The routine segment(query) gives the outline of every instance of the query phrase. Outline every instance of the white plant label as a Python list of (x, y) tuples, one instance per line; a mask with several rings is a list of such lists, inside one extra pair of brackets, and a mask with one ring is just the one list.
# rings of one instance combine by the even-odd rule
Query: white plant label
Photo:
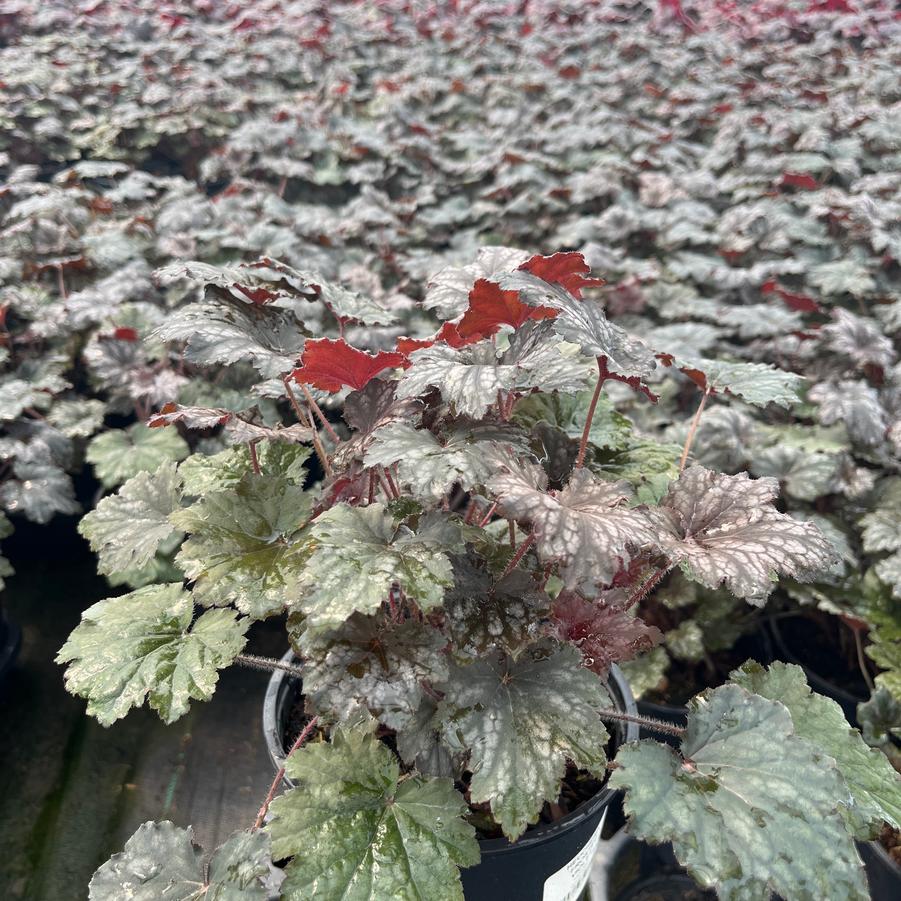
[(584, 889), (590, 876), (591, 866), (601, 835), (607, 812), (606, 808), (595, 831), (583, 847), (568, 863), (545, 880), (542, 901), (576, 901)]

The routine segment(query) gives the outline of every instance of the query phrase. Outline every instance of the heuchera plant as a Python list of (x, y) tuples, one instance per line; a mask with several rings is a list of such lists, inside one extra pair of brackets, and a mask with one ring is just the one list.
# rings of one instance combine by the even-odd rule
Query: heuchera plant
[[(81, 521), (107, 575), (146, 566), (163, 546), (179, 546), (175, 560), (187, 581), (147, 586), (91, 606), (59, 654), (69, 691), (87, 699), (89, 712), (106, 726), (146, 701), (169, 723), (186, 713), (192, 700), (210, 700), (221, 668), (237, 663), (294, 669), (302, 678), (308, 719), (251, 828), (217, 849), (207, 870), (186, 829), (148, 822), (94, 875), (90, 897), (265, 897), (270, 859), (290, 859), (281, 891), (287, 899), (461, 899), (459, 869), (479, 863), (478, 831), (518, 839), (559, 796), (568, 765), (624, 789), (630, 831), (651, 842), (672, 841), (677, 856), (698, 881), (728, 898), (864, 899), (868, 893), (854, 839), (871, 837), (882, 822), (901, 825), (901, 789), (889, 761), (848, 727), (836, 703), (811, 693), (798, 666), (747, 664), (691, 701), (686, 729), (630, 716), (613, 705), (605, 681), (611, 665), (651, 650), (662, 636), (635, 614), (636, 606), (676, 567), (687, 579), (761, 605), (779, 576), (808, 580), (833, 564), (834, 548), (816, 526), (778, 512), (776, 479), (722, 474), (690, 463), (693, 428), (682, 452), (682, 471), (664, 491), (637, 494), (627, 481), (611, 479), (601, 463), (604, 432), (615, 413), (601, 401), (605, 386), (619, 382), (654, 401), (646, 380), (658, 363), (682, 368), (710, 391), (734, 391), (760, 404), (792, 396), (798, 377), (758, 364), (687, 361), (653, 349), (607, 319), (599, 302), (582, 293), (598, 284), (577, 252), (525, 258), (517, 251), (491, 247), (466, 271), (468, 305), (429, 339), (399, 339), (395, 349), (369, 353), (309, 332), (302, 309), (322, 299), (323, 286), (276, 260), (229, 270), (191, 264), (159, 275), (205, 284), (206, 298), (177, 312), (158, 332), (188, 340), (188, 360), (251, 361), (264, 378), (258, 391), (285, 398), (298, 418), (293, 425), (265, 423), (251, 413), (168, 405), (148, 421), (153, 428), (222, 429), (233, 447), (133, 477)], [(298, 667), (243, 654), (247, 631), (253, 621), (285, 613)], [(624, 744), (610, 761), (607, 723), (631, 719), (680, 739), (678, 750), (652, 739)], [(347, 391), (342, 422), (322, 411), (326, 397)], [(557, 424), (533, 416), (537, 403), (560, 412)], [(317, 456), (323, 478), (308, 487), (311, 453)], [(297, 787), (272, 800), (286, 771)]]

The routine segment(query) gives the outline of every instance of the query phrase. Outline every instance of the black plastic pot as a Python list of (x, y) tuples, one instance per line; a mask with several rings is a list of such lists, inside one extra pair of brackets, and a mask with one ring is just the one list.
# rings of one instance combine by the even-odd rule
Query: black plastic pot
[[(476, 866), (461, 871), (465, 898), (469, 901), (500, 901), (505, 898), (520, 901), (539, 901), (578, 898), (587, 883), (592, 859), (608, 812), (615, 817), (620, 793), (605, 787), (598, 794), (558, 821), (531, 829), (514, 844), (504, 839), (480, 840), (481, 862)], [(283, 671), (274, 671), (264, 699), (263, 729), (270, 755), (277, 769), (283, 764), (286, 751), (283, 738), (291, 707), (301, 690), (300, 680)], [(616, 708), (635, 715), (636, 706), (627, 682), (616, 666), (611, 668), (608, 686)], [(617, 724), (610, 727), (616, 746), (638, 738), (639, 728), (633, 724)], [(298, 663), (291, 651), (281, 659), (287, 663)]]
[(858, 849), (864, 862), (871, 897), (871, 901), (897, 901), (901, 896), (901, 867), (898, 866), (879, 842), (858, 843)]
[(857, 705), (867, 700), (867, 696), (861, 696), (840, 687), (829, 681), (821, 675), (803, 664), (791, 646), (786, 642), (785, 637), (781, 630), (777, 619), (773, 618), (768, 621), (768, 627), (776, 655), (780, 660), (801, 666), (804, 671), (810, 687), (816, 692), (830, 698), (839, 704), (848, 722), (855, 727), (859, 726), (857, 715)]

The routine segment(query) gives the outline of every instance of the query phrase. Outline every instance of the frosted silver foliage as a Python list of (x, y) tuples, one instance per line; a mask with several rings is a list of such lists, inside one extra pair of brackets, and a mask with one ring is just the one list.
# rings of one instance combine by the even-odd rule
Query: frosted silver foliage
[(751, 660), (731, 674), (730, 679), (753, 693), (785, 705), (791, 714), (796, 734), (835, 759), (852, 797), (844, 802), (846, 819), (858, 838), (866, 839), (875, 837), (884, 820), (895, 828), (901, 828), (901, 776), (882, 752), (867, 745), (857, 730), (850, 727), (840, 707), (835, 701), (811, 691), (801, 667), (774, 661), (767, 670)]
[(578, 300), (559, 285), (549, 283), (527, 272), (519, 271), (502, 275), (497, 281), (503, 290), (518, 290), (523, 301), (534, 305), (551, 307), (559, 312), (552, 326), (564, 340), (578, 345), (584, 354), (593, 357), (603, 356), (610, 372), (629, 378), (645, 378), (657, 367), (653, 351), (640, 340), (631, 336), (623, 329), (608, 320), (600, 303), (590, 298)]
[(153, 559), (160, 545), (176, 533), (176, 529), (169, 520), (169, 515), (179, 508), (181, 479), (173, 462), (165, 462), (153, 475), (143, 472), (124, 483), (116, 494), (102, 499), (95, 509), (82, 518), (78, 527), (79, 533), (89, 541), (92, 549), (98, 556), (98, 571), (104, 575), (147, 566)]
[(445, 693), (438, 712), (445, 743), (454, 751), (470, 751), (468, 766), (473, 774), (469, 792), (474, 803), (490, 802), (492, 813), (508, 838), (515, 840), (536, 820), (545, 801), (558, 796), (567, 760), (601, 775), (607, 762), (604, 749), (608, 736), (597, 712), (610, 703), (604, 684), (597, 675), (580, 666), (580, 654), (570, 645), (538, 644), (514, 661), (504, 654), (494, 654), (465, 666), (452, 665), (448, 682), (439, 687)]
[(698, 358), (694, 359), (677, 359), (675, 365), (704, 373), (705, 386), (714, 392), (728, 392), (755, 406), (765, 406), (771, 403), (788, 408), (799, 401), (798, 393), (804, 382), (803, 377), (768, 364), (758, 363), (734, 362)]
[(808, 395), (810, 400), (819, 405), (818, 414), (820, 421), (825, 425), (841, 422), (846, 426), (849, 435), (854, 442), (866, 446), (879, 445), (885, 439), (888, 426), (886, 413), (880, 402), (878, 392), (864, 381), (855, 381), (846, 380), (837, 382), (824, 381), (812, 388)]
[(439, 500), (457, 482), (465, 491), (482, 485), (494, 470), (490, 461), (501, 443), (510, 445), (511, 439), (521, 438), (517, 443), (521, 450), (525, 450), (525, 443), (515, 430), (489, 427), (456, 427), (440, 439), (427, 429), (416, 429), (405, 423), (396, 422), (379, 429), (373, 435), (373, 441), (364, 458), (365, 466), (398, 464), (398, 477), (402, 484), (410, 486), (416, 496)]
[(435, 684), (447, 678), (447, 665), (441, 650), (447, 642), (440, 632), (428, 625), (411, 621), (391, 625), (382, 617), (368, 617), (355, 613), (339, 628), (330, 632), (304, 633), (299, 640), (299, 649), (304, 659), (304, 694), (318, 712), (346, 721), (362, 707), (391, 729), (402, 729), (408, 725), (418, 709), (422, 698), (422, 681), (427, 680)]
[(460, 541), (456, 526), (438, 516), (424, 517), (416, 534), (404, 525), (397, 526), (382, 504), (372, 504), (361, 509), (340, 504), (321, 514), (312, 525), (311, 534), (314, 549), (304, 569), (302, 590), (299, 595), (298, 607), (306, 615), (306, 628), (313, 630), (336, 628), (355, 612), (373, 614), (387, 601), (393, 584), (425, 612), (440, 605), (446, 588), (452, 585), (452, 568), (446, 552), (453, 551)]
[(546, 493), (547, 479), (540, 467), (528, 462), (510, 463), (499, 461), (500, 473), (489, 481), (488, 487), (499, 499), (503, 513), (518, 521), (529, 523), (536, 540), (536, 550), (543, 561), (560, 561), (560, 575), (567, 588), (581, 589), (591, 594), (598, 585), (609, 584), (618, 570), (627, 565), (635, 551), (654, 542), (654, 531), (644, 512), (627, 506), (632, 496), (631, 488), (624, 482), (609, 482), (598, 479), (585, 469), (576, 470), (563, 490), (555, 494)]
[(146, 587), (122, 596), (103, 600), (88, 608), (55, 659), (60, 663), (69, 663), (64, 676), (69, 693), (88, 699), (87, 712), (108, 726), (149, 697), (150, 706), (159, 713), (164, 722), (171, 723), (188, 711), (190, 699), (209, 700), (215, 690), (219, 669), (230, 664), (246, 643), (244, 635), (250, 621), (231, 610), (209, 610), (192, 623), (194, 607), (191, 595), (178, 583)]
[(619, 751), (609, 785), (627, 790), (624, 803), (632, 835), (651, 842), (671, 841), (677, 858), (701, 885), (715, 887), (722, 901), (767, 901), (772, 892), (800, 901), (865, 901), (869, 896), (861, 863), (839, 806), (851, 800), (836, 762), (797, 735), (789, 710), (782, 704), (729, 684), (706, 692), (690, 702), (688, 724), (680, 753), (651, 739), (625, 745)]
[(192, 828), (182, 829), (168, 821), (144, 823), (128, 840), (123, 851), (116, 854), (95, 872), (89, 887), (90, 901), (207, 901), (267, 901), (273, 891), (269, 883), (270, 839), (265, 832), (236, 832), (214, 852), (207, 873), (202, 849), (194, 845)]
[(516, 364), (499, 364), (494, 346), (489, 340), (459, 350), (442, 344), (415, 351), (410, 356), (412, 365), (402, 377), (396, 392), (398, 398), (417, 397), (432, 387), (438, 388), (444, 401), (453, 405), (458, 415), (479, 419), (483, 416), (488, 407), (497, 401), (499, 391), (510, 391), (516, 383), (518, 371)]
[(481, 248), (474, 263), (464, 266), (450, 266), (439, 271), (429, 281), (422, 305), (427, 309), (434, 309), (441, 318), (450, 319), (462, 314), (467, 308), (469, 303), (469, 294), (477, 280), (491, 277), (499, 273), (514, 269), (529, 259), (530, 255), (527, 251), (507, 247), (494, 246)]
[(287, 759), (286, 769), (299, 787), (274, 800), (271, 807), (273, 819), (269, 826), (276, 860), (292, 856), (281, 891), (282, 901), (309, 901), (313, 899), (352, 901), (464, 901), (457, 867), (477, 864), (479, 851), (472, 826), (463, 819), (468, 806), (449, 778), (401, 777), (399, 761), (389, 748), (377, 739), (369, 723), (332, 730), (330, 742), (311, 742)]
[(689, 577), (709, 588), (725, 585), (732, 593), (754, 604), (762, 604), (774, 587), (778, 576), (783, 575), (806, 581), (828, 570), (835, 560), (835, 552), (830, 542), (814, 524), (796, 520), (776, 510), (772, 502), (778, 493), (778, 481), (768, 478), (752, 480), (744, 473), (734, 476), (720, 474), (694, 465), (685, 470), (671, 486), (658, 507), (650, 509), (647, 514), (657, 526), (655, 541), (673, 565), (680, 565)]

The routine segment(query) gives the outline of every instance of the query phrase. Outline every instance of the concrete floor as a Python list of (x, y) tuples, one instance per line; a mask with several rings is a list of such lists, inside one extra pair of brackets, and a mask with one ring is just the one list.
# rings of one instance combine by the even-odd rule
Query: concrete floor
[[(17, 667), (0, 688), (0, 898), (11, 901), (80, 901), (87, 898), (87, 885), (94, 870), (146, 820), (170, 819), (180, 826), (194, 825), (195, 839), (209, 852), (233, 830), (251, 825), (274, 774), (261, 734), (260, 720), (267, 673), (234, 668), (223, 673), (217, 693), (209, 704), (196, 704), (188, 715), (168, 728), (149, 709), (136, 710), (106, 730), (84, 714), (84, 702), (65, 693), (61, 668), (52, 660), (87, 605), (116, 593), (94, 574), (94, 561), (69, 519), (45, 527), (23, 527), (3, 548), (18, 569), (2, 599), (8, 615), (23, 627), (22, 651)], [(248, 647), (259, 654), (280, 655), (287, 646), (282, 626), (277, 622), (256, 625)]]

